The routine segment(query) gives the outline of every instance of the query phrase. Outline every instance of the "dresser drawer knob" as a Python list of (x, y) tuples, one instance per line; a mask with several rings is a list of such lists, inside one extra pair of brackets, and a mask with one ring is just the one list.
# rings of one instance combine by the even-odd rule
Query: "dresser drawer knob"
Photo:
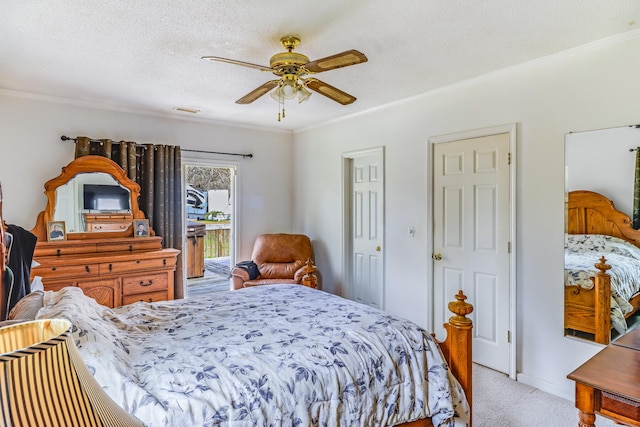
[(90, 273), (90, 267), (87, 265), (85, 265), (85, 268), (86, 272)]
[(111, 265), (110, 263), (108, 267), (109, 271), (112, 271), (113, 267), (112, 263)]
[(163, 259), (163, 265), (166, 265), (167, 264), (167, 260), (165, 259)]
[(140, 281), (140, 284), (139, 285), (143, 287), (151, 286), (153, 284), (153, 280), (149, 280), (149, 281), (145, 283), (144, 281)]
[(129, 245), (129, 251), (132, 252), (133, 250), (133, 246), (131, 245)]
[(57, 249), (56, 252), (56, 256), (61, 256), (61, 249)]

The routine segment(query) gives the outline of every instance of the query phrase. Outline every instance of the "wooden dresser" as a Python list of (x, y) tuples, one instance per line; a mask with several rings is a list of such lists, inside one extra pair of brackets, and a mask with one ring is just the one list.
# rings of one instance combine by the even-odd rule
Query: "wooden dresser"
[(38, 242), (33, 258), (41, 265), (32, 268), (32, 278), (41, 275), (45, 290), (57, 290), (66, 286), (77, 286), (101, 304), (111, 307), (115, 307), (139, 301), (153, 302), (174, 299), (174, 272), (179, 251), (175, 249), (162, 249), (162, 239), (158, 237), (124, 237), (99, 239)]

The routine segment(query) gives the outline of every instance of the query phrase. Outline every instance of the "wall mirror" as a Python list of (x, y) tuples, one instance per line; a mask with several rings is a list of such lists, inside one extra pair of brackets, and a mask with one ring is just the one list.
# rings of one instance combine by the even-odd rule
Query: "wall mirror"
[(66, 231), (66, 238), (72, 240), (98, 238), (133, 236), (132, 223), (134, 219), (145, 219), (144, 213), (139, 210), (138, 203), (140, 188), (138, 184), (128, 178), (121, 167), (106, 157), (98, 156), (85, 156), (76, 159), (63, 168), (61, 174), (45, 183), (45, 193), (47, 197), (47, 206), (40, 214), (32, 231), (40, 241), (47, 241), (47, 226), (51, 221), (64, 223)]
[[(636, 179), (640, 180), (640, 170), (636, 172), (636, 158), (640, 144), (640, 128), (636, 124), (621, 127), (566, 134), (565, 142), (565, 188), (566, 192), (565, 245), (564, 330), (566, 335), (606, 344), (623, 335), (637, 323), (640, 306), (640, 233), (633, 225), (634, 189)], [(592, 280), (598, 270), (594, 267), (602, 255), (610, 266), (611, 285), (603, 285), (601, 280)]]

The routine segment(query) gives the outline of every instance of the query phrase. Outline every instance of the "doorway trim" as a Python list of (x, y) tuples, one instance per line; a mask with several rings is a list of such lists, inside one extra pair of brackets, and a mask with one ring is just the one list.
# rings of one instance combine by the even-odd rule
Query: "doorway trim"
[(379, 291), (380, 308), (384, 310), (385, 304), (385, 278), (386, 274), (385, 237), (386, 226), (385, 219), (385, 146), (371, 148), (346, 152), (342, 153), (342, 201), (342, 258), (344, 282), (340, 294), (349, 299), (353, 299), (353, 277), (352, 252), (353, 250), (351, 238), (352, 226), (351, 219), (351, 184), (350, 180), (352, 160), (359, 157), (364, 157), (374, 154), (378, 154), (381, 158), (383, 171), (382, 174), (382, 214), (383, 218), (382, 223), (381, 237), (382, 243), (382, 272), (381, 285)]
[[(428, 138), (427, 162), (432, 172), (434, 159), (433, 154), (434, 144), (475, 138), (508, 133), (509, 137), (510, 164), (509, 173), (510, 220), (509, 289), (509, 328), (510, 332), (509, 375), (510, 379), (516, 379), (517, 330), (516, 265), (517, 254), (516, 215), (517, 202), (516, 195), (516, 173), (517, 123), (511, 123), (502, 125), (464, 131), (435, 136)], [(433, 178), (431, 172), (427, 176), (427, 184), (428, 222), (432, 231), (434, 224), (433, 211)], [(431, 318), (429, 327), (433, 330), (434, 296), (433, 267), (431, 262), (427, 262), (431, 286), (429, 294), (431, 311)], [(428, 247), (428, 254), (433, 254), (433, 230), (427, 243)]]
[[(182, 197), (185, 198), (184, 189), (186, 188), (185, 165), (210, 167), (213, 168), (228, 168), (232, 170), (232, 180), (230, 192), (231, 210), (232, 214), (231, 219), (231, 237), (229, 242), (230, 266), (234, 265), (238, 255), (238, 249), (239, 235), (241, 228), (238, 219), (240, 215), (239, 209), (241, 208), (240, 203), (239, 191), (240, 185), (240, 173), (239, 175), (240, 165), (238, 162), (218, 159), (213, 157), (209, 157), (201, 153), (190, 155), (184, 151), (181, 157), (182, 177), (183, 187), (181, 190), (183, 193)], [(183, 256), (183, 281), (185, 289), (185, 295), (187, 295), (187, 275), (186, 256)], [(187, 221), (185, 208), (182, 212), (182, 218), (185, 225)], [(183, 248), (186, 248), (186, 233), (182, 233), (183, 244)]]

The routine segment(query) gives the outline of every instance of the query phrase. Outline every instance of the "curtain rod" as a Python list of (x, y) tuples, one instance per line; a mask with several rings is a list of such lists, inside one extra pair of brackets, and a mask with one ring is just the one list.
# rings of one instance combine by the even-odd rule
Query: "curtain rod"
[[(199, 150), (179, 148), (183, 151), (203, 153), (212, 154), (216, 154), (234, 156), (238, 156), (244, 158), (253, 158), (253, 154), (249, 153), (249, 154), (236, 153), (220, 152), (215, 151)], [(62, 141), (67, 141), (69, 140), (74, 141), (78, 140), (76, 138), (72, 138), (64, 135), (60, 137)], [(89, 139), (90, 142), (101, 142), (101, 140), (93, 139)], [(143, 144), (136, 144), (136, 145), (146, 149), (146, 146)], [(119, 144), (121, 141), (113, 141), (111, 142)]]

